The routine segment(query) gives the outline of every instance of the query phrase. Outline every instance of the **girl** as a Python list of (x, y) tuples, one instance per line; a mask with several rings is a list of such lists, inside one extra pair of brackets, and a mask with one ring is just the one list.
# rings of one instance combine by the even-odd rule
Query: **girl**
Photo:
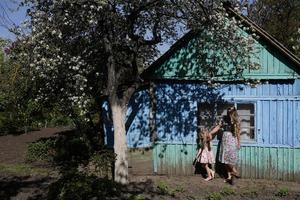
[(213, 130), (209, 132), (207, 128), (205, 128), (200, 132), (199, 136), (201, 148), (199, 150), (196, 156), (196, 160), (200, 163), (202, 164), (202, 165), (206, 170), (207, 174), (207, 178), (203, 180), (208, 181), (209, 181), (213, 179), (215, 174), (215, 170), (214, 172), (209, 166), (210, 165), (214, 163), (215, 163), (214, 158), (213, 152), (211, 146), (211, 141), (213, 137), (213, 133), (214, 135), (218, 130), (220, 127), (218, 124)]

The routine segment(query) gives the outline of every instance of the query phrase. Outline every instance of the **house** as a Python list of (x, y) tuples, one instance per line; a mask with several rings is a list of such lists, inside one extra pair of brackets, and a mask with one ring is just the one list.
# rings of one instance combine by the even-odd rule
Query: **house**
[[(228, 105), (236, 105), (241, 119), (241, 148), (239, 152), (240, 160), (239, 167), (242, 177), (288, 180), (300, 180), (300, 60), (275, 39), (244, 16), (239, 15), (229, 8), (230, 13), (248, 26), (252, 26), (260, 37), (257, 41), (260, 50), (257, 54), (258, 61), (262, 67), (258, 70), (249, 71), (243, 75), (252, 80), (260, 80), (260, 84), (250, 84), (237, 80), (226, 81), (222, 80), (215, 82), (219, 83), (213, 87), (202, 81), (200, 73), (192, 71), (198, 63), (193, 61), (195, 52), (194, 45), (195, 34), (191, 32), (186, 34), (179, 40), (162, 56), (156, 61), (142, 74), (142, 78), (149, 83), (149, 88), (142, 89), (133, 96), (128, 113), (127, 128), (127, 140), (129, 147), (144, 147), (149, 146), (153, 147), (153, 165), (154, 173), (173, 175), (190, 175), (194, 174), (192, 162), (197, 150), (197, 133), (202, 126), (211, 126), (216, 119), (224, 114)], [(213, 142), (214, 153), (217, 153), (218, 139)]]

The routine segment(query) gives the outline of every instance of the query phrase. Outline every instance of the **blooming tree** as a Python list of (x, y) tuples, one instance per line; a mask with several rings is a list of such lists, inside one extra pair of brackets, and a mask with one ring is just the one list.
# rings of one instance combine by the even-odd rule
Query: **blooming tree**
[[(211, 53), (201, 52), (199, 56), (207, 58), (207, 70), (213, 78), (215, 69), (224, 66), (219, 64), (223, 60), (228, 60), (233, 69), (232, 73), (241, 74), (244, 68), (256, 66), (247, 55), (254, 53), (253, 42), (253, 37), (241, 36), (238, 30), (242, 25), (233, 18), (229, 17), (222, 5), (222, 1), (198, 0), (99, 0), (79, 1), (65, 0), (55, 1), (25, 0), (24, 3), (29, 7), (28, 12), (29, 20), (24, 23), (27, 30), (22, 31), (26, 34), (19, 34), (15, 49), (16, 54), (36, 84), (36, 101), (51, 102), (60, 102), (66, 111), (71, 113), (74, 106), (79, 107), (83, 116), (90, 109), (94, 109), (102, 96), (107, 96), (112, 114), (114, 133), (114, 150), (117, 155), (115, 165), (115, 181), (125, 184), (128, 180), (128, 167), (125, 122), (125, 115), (129, 99), (140, 83), (139, 73), (146, 67), (158, 56), (157, 46), (161, 43), (173, 41), (179, 35), (188, 30), (201, 31), (205, 25), (204, 39), (216, 42), (210, 46), (205, 46), (206, 40), (199, 43), (199, 47), (211, 48)], [(214, 52), (219, 48), (229, 50), (226, 59)]]

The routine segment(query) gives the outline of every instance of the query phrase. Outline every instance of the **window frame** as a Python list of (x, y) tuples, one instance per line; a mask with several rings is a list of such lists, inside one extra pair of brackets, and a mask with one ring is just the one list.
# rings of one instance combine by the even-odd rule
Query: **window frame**
[[(253, 116), (254, 122), (253, 126), (253, 130), (254, 138), (245, 140), (246, 139), (241, 139), (241, 144), (257, 144), (258, 142), (258, 135), (257, 127), (258, 123), (257, 122), (258, 118), (257, 111), (257, 103), (256, 101), (246, 100), (240, 100), (224, 99), (224, 103), (227, 104), (231, 104), (238, 108), (237, 105), (240, 104), (252, 104), (253, 106), (253, 115), (249, 115), (249, 116)], [(201, 104), (203, 104), (206, 102), (198, 102), (197, 105), (197, 115), (201, 114), (200, 113), (199, 109), (201, 108)], [(197, 130), (200, 131), (199, 128), (201, 127), (200, 122), (197, 122)], [(217, 143), (217, 137), (215, 137), (212, 141), (213, 143)], [(213, 102), (218, 105), (219, 104), (223, 102), (221, 102)], [(216, 115), (216, 118), (220, 117), (220, 115)], [(197, 120), (199, 120), (200, 116), (197, 116)], [(251, 124), (250, 126), (250, 130), (252, 128)]]

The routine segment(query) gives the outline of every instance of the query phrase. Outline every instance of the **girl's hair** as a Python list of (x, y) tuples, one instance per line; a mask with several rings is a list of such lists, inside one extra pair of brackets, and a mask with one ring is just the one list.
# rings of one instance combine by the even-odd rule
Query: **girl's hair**
[(200, 132), (199, 137), (200, 144), (202, 149), (206, 146), (204, 145), (207, 145), (209, 151), (211, 150), (211, 146), (209, 141), (210, 141), (208, 133), (209, 133), (208, 129), (207, 128), (203, 128)]
[(237, 109), (233, 106), (234, 107), (229, 107), (227, 110), (227, 114), (229, 119), (231, 130), (231, 131), (235, 137), (239, 135), (240, 133), (240, 124), (239, 117), (237, 111)]

